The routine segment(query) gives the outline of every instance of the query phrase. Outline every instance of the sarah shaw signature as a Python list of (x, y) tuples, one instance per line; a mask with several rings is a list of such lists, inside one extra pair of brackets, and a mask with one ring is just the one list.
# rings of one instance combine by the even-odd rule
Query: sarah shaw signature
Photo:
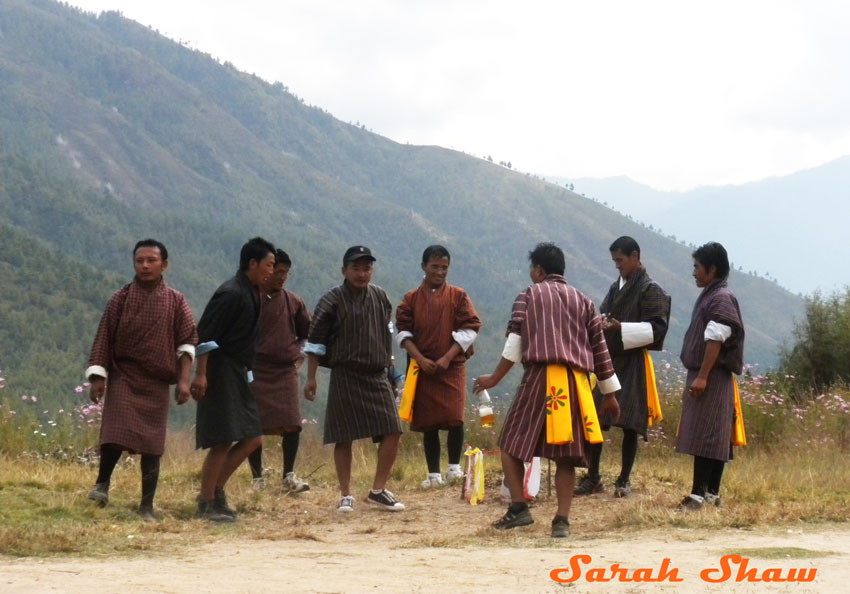
[[(679, 576), (679, 568), (670, 568), (671, 558), (664, 558), (658, 570), (651, 568), (638, 568), (631, 570), (616, 563), (606, 567), (589, 568), (584, 573), (582, 566), (592, 563), (591, 555), (580, 554), (571, 556), (568, 568), (557, 568), (550, 571), (550, 578), (559, 583), (573, 583), (583, 578), (585, 582), (684, 582)], [(734, 577), (734, 582), (811, 582), (816, 578), (817, 568), (792, 568), (785, 570), (778, 568), (769, 568), (762, 570), (756, 567), (749, 567), (750, 559), (739, 555), (732, 554), (722, 556), (719, 561), (719, 567), (704, 568), (698, 575), (703, 582), (719, 583), (728, 581)], [(732, 568), (737, 565), (737, 572)]]

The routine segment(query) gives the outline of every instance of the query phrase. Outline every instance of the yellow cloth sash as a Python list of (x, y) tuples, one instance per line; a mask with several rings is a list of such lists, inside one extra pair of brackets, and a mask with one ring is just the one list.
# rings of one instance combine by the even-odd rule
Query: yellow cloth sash
[[(573, 442), (572, 425), (572, 413), (570, 405), (568, 375), (568, 368), (563, 365), (552, 364), (547, 366), (546, 411), (546, 435), (547, 443), (558, 445)], [(601, 443), (602, 438), (587, 372), (577, 372), (570, 368), (569, 372), (573, 374), (577, 390), (577, 394), (585, 437), (589, 443)]]
[(473, 506), (484, 500), (485, 495), (483, 454), (479, 448), (472, 449), (468, 449), (464, 452), (467, 457), (467, 469), (464, 486), (466, 500)]
[(644, 358), (646, 385), (648, 416), (648, 425), (651, 427), (653, 420), (661, 422), (663, 420), (657, 388), (653, 363), (650, 355), (647, 349), (644, 349)]
[(740, 400), (738, 386), (736, 379), (733, 374), (734, 398), (734, 415), (731, 442), (733, 446), (747, 446), (744, 428), (743, 418)]
[(399, 409), (399, 415), (401, 420), (409, 422), (412, 420), (412, 408), (415, 396), (415, 392), (420, 368), (417, 362), (411, 358), (406, 377), (402, 397)]

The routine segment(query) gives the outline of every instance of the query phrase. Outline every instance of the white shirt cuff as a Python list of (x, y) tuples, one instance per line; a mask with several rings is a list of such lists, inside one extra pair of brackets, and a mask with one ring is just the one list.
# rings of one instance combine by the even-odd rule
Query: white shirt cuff
[(86, 369), (84, 376), (87, 379), (93, 375), (101, 377), (105, 379), (108, 377), (108, 373), (104, 367), (97, 365), (92, 365)]
[(514, 363), (520, 363), (522, 359), (521, 336), (515, 333), (510, 333), (507, 338), (502, 354), (502, 357)]
[(327, 351), (326, 346), (322, 344), (314, 343), (307, 342), (304, 349), (304, 353), (308, 355), (312, 354), (313, 355), (321, 356), (325, 355)]
[(598, 379), (598, 386), (602, 394), (609, 394), (617, 392), (621, 389), (621, 385), (616, 374), (604, 380)]
[(396, 341), (399, 347), (402, 348), (402, 344), (404, 340), (410, 339), (414, 336), (411, 332), (407, 331), (399, 331), (396, 337)]
[(216, 341), (208, 341), (199, 344), (196, 348), (195, 352), (196, 356), (201, 356), (219, 348), (219, 346)]
[(476, 331), (466, 328), (467, 329), (462, 329), (452, 332), (452, 339), (462, 348), (463, 352), (466, 352), (476, 339), (478, 335)]
[(649, 345), (654, 342), (654, 338), (652, 326), (649, 322), (635, 322), (631, 323), (625, 322), (621, 322), (621, 333), (624, 350), (629, 350)]
[(188, 344), (184, 344), (179, 346), (178, 346), (176, 355), (178, 360), (184, 353), (189, 355), (190, 361), (194, 361), (195, 357), (195, 346)]
[(724, 342), (731, 336), (732, 332), (731, 328), (728, 326), (714, 321), (710, 321), (707, 326), (704, 333), (704, 341), (715, 341)]

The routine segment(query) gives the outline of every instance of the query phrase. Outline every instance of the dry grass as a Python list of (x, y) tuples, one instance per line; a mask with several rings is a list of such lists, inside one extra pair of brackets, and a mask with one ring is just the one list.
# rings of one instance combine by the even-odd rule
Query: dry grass
[(824, 551), (800, 548), (796, 547), (761, 547), (759, 548), (745, 548), (719, 552), (719, 556), (730, 554), (735, 554), (746, 558), (783, 560), (788, 559), (810, 559), (843, 554), (835, 551)]
[[(325, 542), (326, 536), (338, 531), (390, 539), (396, 547), (510, 547), (559, 546), (522, 531), (498, 533), (488, 526), (504, 510), (497, 497), (501, 471), (497, 454), (486, 456), (487, 500), (476, 508), (461, 501), (459, 486), (426, 491), (418, 486), (425, 474), (420, 436), (407, 434), (389, 486), (409, 508), (387, 523), (385, 514), (368, 508), (361, 498), (369, 489), (375, 462), (375, 446), (365, 440), (355, 446), (354, 491), (359, 512), (343, 518), (334, 512), (338, 499), (330, 447), (322, 447), (316, 426), (306, 428), (297, 467), (302, 475), (310, 474), (311, 491), (295, 497), (280, 492), (280, 438), (267, 439), (264, 455), (268, 488), (253, 492), (248, 468), (240, 468), (228, 487), (228, 497), (242, 515), (235, 525), (215, 525), (193, 518), (203, 453), (193, 450), (193, 435), (184, 431), (170, 435), (156, 502), (158, 523), (143, 524), (135, 513), (140, 486), (137, 460), (124, 458), (114, 474), (110, 506), (100, 510), (85, 498), (96, 476), (95, 465), (39, 460), (23, 456), (0, 458), (0, 554), (23, 556), (77, 555), (97, 556), (169, 554), (202, 542), (252, 539)], [(641, 450), (633, 477), (634, 496), (620, 501), (606, 494), (576, 499), (572, 513), (573, 543), (648, 528), (699, 528), (708, 530), (847, 521), (850, 517), (850, 475), (847, 458), (829, 448), (800, 450), (739, 449), (723, 480), (723, 507), (694, 514), (677, 512), (676, 505), (691, 485), (691, 457), (675, 455), (669, 445), (657, 442)], [(547, 523), (554, 510), (554, 496), (546, 485), (547, 465), (544, 461), (540, 499), (533, 512), (539, 523)], [(603, 470), (612, 481), (619, 464), (619, 446), (610, 443), (603, 457)]]

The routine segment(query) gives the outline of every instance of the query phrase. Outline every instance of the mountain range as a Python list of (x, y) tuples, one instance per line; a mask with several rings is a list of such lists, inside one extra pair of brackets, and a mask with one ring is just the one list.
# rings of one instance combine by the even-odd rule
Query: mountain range
[[(466, 288), (485, 323), (469, 375), (490, 371), (498, 360), (514, 295), (529, 284), (527, 253), (538, 241), (553, 240), (566, 251), (568, 280), (599, 303), (616, 275), (607, 247), (620, 234), (638, 239), (647, 269), (673, 296), (673, 314), (664, 357), (676, 357), (697, 291), (691, 277), (691, 247), (654, 231), (607, 206), (542, 179), (443, 147), (404, 145), (339, 120), (319, 107), (307, 105), (280, 83), (270, 83), (171, 40), (114, 12), (93, 15), (50, 0), (0, 0), (0, 365), (10, 390), (52, 395), (69, 393), (80, 380), (91, 338), (108, 295), (132, 278), (131, 249), (137, 239), (152, 236), (166, 242), (171, 255), (167, 281), (186, 294), (197, 317), (216, 286), (237, 269), (239, 247), (247, 238), (261, 234), (289, 252), (294, 263), (289, 288), (301, 294), (311, 308), (328, 288), (340, 282), (341, 255), (349, 245), (367, 244), (378, 258), (374, 282), (384, 287), (395, 302), (421, 281), (420, 255), (426, 245), (443, 242), (453, 254), (450, 282)], [(768, 279), (736, 271), (729, 280), (739, 298), (747, 327), (747, 360), (767, 368), (777, 364), (777, 349), (790, 339), (794, 318), (802, 312), (803, 300)]]
[[(688, 243), (702, 243), (710, 229), (713, 238), (725, 245), (737, 267), (771, 278), (795, 293), (810, 294), (816, 291), (831, 293), (850, 284), (850, 268), (837, 265), (833, 257), (850, 215), (850, 156), (845, 156), (817, 167), (787, 175), (739, 185), (704, 187), (686, 192), (661, 192), (623, 177), (604, 179), (578, 179), (571, 182), (577, 191), (602, 202), (666, 234)], [(568, 183), (564, 178), (550, 178), (557, 183)]]

